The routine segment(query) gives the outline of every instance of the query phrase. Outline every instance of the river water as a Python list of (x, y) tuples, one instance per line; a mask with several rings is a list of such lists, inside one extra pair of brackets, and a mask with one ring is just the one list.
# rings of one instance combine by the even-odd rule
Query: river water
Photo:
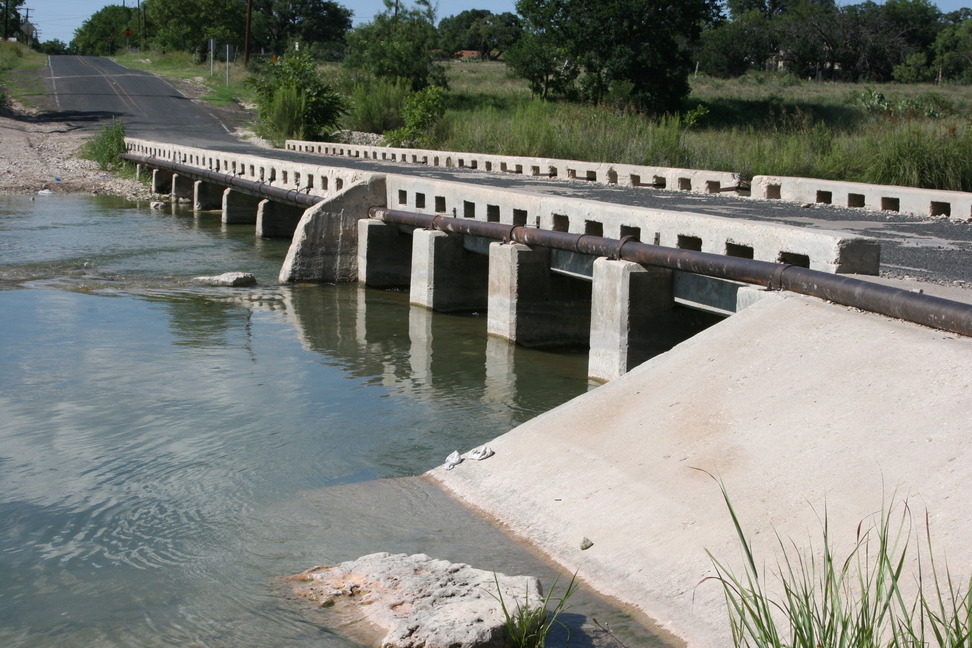
[[(490, 570), (541, 575), (548, 587), (556, 572), (415, 476), (442, 462), (451, 450), (467, 451), (588, 389), (584, 354), (554, 354), (525, 350), (485, 335), (485, 317), (440, 315), (408, 305), (407, 295), (348, 286), (279, 286), (275, 279), (288, 244), (254, 238), (251, 227), (221, 225), (218, 214), (154, 211), (110, 197), (51, 196), (0, 198), (0, 646), (56, 647), (161, 646), (354, 646), (327, 626), (320, 612), (289, 596), (281, 578), (312, 566), (348, 560), (373, 551), (424, 553)], [(582, 593), (568, 618), (575, 631), (570, 645), (602, 645), (614, 640), (590, 627), (593, 616), (632, 646), (655, 642), (634, 620), (598, 599)], [(193, 284), (192, 276), (244, 270), (256, 274), (261, 286), (239, 290)]]

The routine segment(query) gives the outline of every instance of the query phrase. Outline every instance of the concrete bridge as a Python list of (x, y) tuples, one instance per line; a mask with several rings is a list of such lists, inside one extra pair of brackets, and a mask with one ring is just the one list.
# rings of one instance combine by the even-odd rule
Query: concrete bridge
[[(799, 278), (804, 270), (829, 274), (878, 275), (881, 249), (875, 240), (836, 232), (682, 212), (626, 206), (406, 175), (363, 172), (309, 157), (305, 163), (128, 138), (128, 157), (152, 172), (152, 190), (191, 204), (196, 211), (220, 210), (223, 223), (253, 224), (256, 236), (288, 238), (293, 241), (280, 273), (281, 282), (358, 282), (378, 288), (408, 289), (411, 302), (436, 311), (486, 311), (489, 333), (530, 347), (589, 347), (589, 376), (607, 381), (782, 287), (813, 295), (824, 279), (814, 274)], [(360, 147), (364, 156), (390, 155), (423, 163), (470, 166), (519, 172), (526, 168), (617, 183), (618, 179), (653, 178), (654, 186), (675, 184), (685, 191), (747, 191), (736, 176), (727, 173), (629, 166), (591, 170), (576, 162), (475, 156)], [(846, 281), (818, 296), (962, 333), (971, 327), (968, 307)], [(878, 188), (881, 204), (917, 205), (914, 189)], [(864, 190), (834, 182), (827, 193), (860, 196)], [(949, 197), (948, 211), (967, 209), (968, 194)], [(777, 199), (785, 187), (797, 184), (781, 178), (770, 199)], [(944, 200), (937, 196), (928, 209), (943, 211)], [(866, 304), (858, 299), (860, 292), (871, 294), (880, 293)], [(753, 186), (775, 186), (758, 177)]]
[[(723, 481), (765, 564), (779, 564), (782, 543), (812, 552), (819, 511), (826, 511), (835, 542), (845, 547), (887, 497), (919, 498), (937, 544), (961, 573), (972, 559), (968, 505), (972, 443), (968, 434), (969, 368), (972, 364), (972, 306), (875, 284), (881, 252), (875, 240), (836, 232), (597, 202), (413, 176), (363, 172), (311, 157), (302, 163), (129, 139), (129, 157), (153, 173), (153, 188), (200, 209), (219, 209), (224, 223), (251, 223), (258, 235), (289, 238), (292, 243), (280, 275), (281, 282), (354, 281), (377, 287), (407, 288), (416, 312), (486, 309), (490, 334), (528, 345), (571, 343), (590, 346), (589, 375), (611, 382), (490, 441), (495, 458), (428, 473), (440, 485), (599, 590), (643, 612), (675, 644), (704, 648), (729, 645), (724, 599), (718, 585), (699, 585), (712, 571), (708, 554), (737, 567), (735, 533), (716, 485), (700, 468)], [(965, 219), (969, 196), (780, 178), (750, 185), (756, 200), (805, 199), (804, 190), (817, 201)], [(643, 177), (687, 178), (685, 170), (626, 169), (614, 176), (567, 162), (577, 175), (596, 183)], [(426, 319), (409, 320), (416, 364), (428, 360)], [(678, 191), (703, 193), (724, 183), (698, 172)], [(552, 164), (490, 159), (490, 167), (507, 174)], [(923, 324), (919, 326), (836, 306), (831, 301)], [(507, 361), (495, 344), (484, 361), (494, 369)], [(367, 150), (361, 156), (400, 154)], [(661, 353), (696, 332), (670, 353)]]

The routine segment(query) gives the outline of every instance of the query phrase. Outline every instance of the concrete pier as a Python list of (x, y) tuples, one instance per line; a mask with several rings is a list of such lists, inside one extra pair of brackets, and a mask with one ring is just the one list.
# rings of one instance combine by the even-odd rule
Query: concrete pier
[(526, 245), (492, 243), (489, 248), (489, 296), (487, 329), (490, 334), (509, 339), (525, 346), (540, 347), (587, 346), (590, 333), (590, 287), (585, 282), (552, 273), (550, 267), (550, 252), (543, 249), (532, 249)]
[(651, 357), (669, 349), (676, 343), (678, 317), (675, 308), (672, 270), (657, 268), (646, 268), (632, 262), (599, 258), (594, 263), (590, 334), (589, 377), (606, 381), (619, 377)]
[(410, 292), (410, 302), (439, 312), (485, 310), (487, 306), (488, 262), (485, 258), (465, 249), (462, 236), (439, 231), (418, 229), (413, 232)]
[(220, 185), (203, 181), (195, 181), (193, 189), (193, 211), (205, 211), (221, 209), (223, 202), (224, 187)]
[(222, 222), (225, 224), (256, 224), (257, 212), (261, 199), (255, 196), (251, 196), (228, 188), (223, 192), (222, 209)]
[(258, 205), (256, 219), (256, 236), (264, 238), (282, 238), (291, 239), (304, 213), (305, 209), (273, 202), (269, 200), (261, 200)]

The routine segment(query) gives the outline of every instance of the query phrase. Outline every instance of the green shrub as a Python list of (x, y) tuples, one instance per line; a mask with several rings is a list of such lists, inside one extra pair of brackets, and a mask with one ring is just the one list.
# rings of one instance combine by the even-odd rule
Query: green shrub
[(401, 128), (386, 132), (384, 137), (390, 146), (397, 146), (431, 148), (436, 141), (435, 128), (444, 112), (444, 92), (442, 88), (437, 86), (429, 86), (412, 94), (405, 103), (402, 113), (404, 124)]
[(82, 148), (80, 153), (83, 158), (92, 160), (97, 162), (102, 170), (118, 171), (130, 165), (118, 156), (126, 151), (125, 142), (125, 131), (124, 124), (119, 120), (113, 119), (111, 124), (104, 126), (97, 136), (87, 142)]
[(288, 139), (305, 140), (307, 135), (304, 117), (307, 107), (307, 98), (305, 93), (292, 85), (284, 85), (276, 88), (268, 104), (261, 111), (261, 134), (279, 147)]
[(319, 139), (329, 130), (334, 128), (345, 109), (343, 100), (324, 80), (315, 62), (304, 53), (293, 53), (268, 63), (259, 76), (252, 82), (257, 92), (259, 122), (258, 131), (279, 146), (287, 138), (299, 137), (311, 140)]
[(862, 175), (865, 182), (964, 191), (972, 191), (972, 131), (967, 127), (953, 125), (942, 128), (923, 128), (913, 125), (877, 132), (867, 138), (860, 154), (863, 161)]
[(409, 81), (399, 79), (374, 79), (356, 84), (352, 87), (348, 110), (343, 120), (345, 127), (352, 130), (376, 133), (383, 133), (403, 126), (402, 110), (411, 92)]

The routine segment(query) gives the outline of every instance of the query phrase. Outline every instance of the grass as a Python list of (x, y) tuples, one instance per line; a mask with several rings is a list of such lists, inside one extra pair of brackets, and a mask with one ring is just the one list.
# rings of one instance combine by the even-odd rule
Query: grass
[(32, 72), (46, 64), (46, 56), (27, 48), (19, 43), (7, 42), (0, 42), (0, 105), (4, 105), (12, 98), (26, 105), (31, 105), (30, 96), (42, 94), (46, 92), (41, 81)]
[[(554, 625), (558, 624), (565, 628), (558, 620), (559, 615), (568, 609), (567, 602), (577, 589), (576, 574), (573, 575), (563, 594), (558, 597), (554, 595), (559, 578), (555, 580), (548, 593), (532, 605), (527, 594), (522, 601), (517, 600), (508, 606), (504, 598), (499, 584), (498, 577), (494, 574), (497, 592), (494, 596), (500, 604), (504, 616), (507, 633), (513, 648), (541, 648), (545, 645), (548, 634)], [(550, 605), (555, 602), (557, 604), (550, 610)]]
[[(777, 536), (780, 558), (770, 580), (759, 566), (751, 545), (723, 485), (722, 492), (746, 560), (743, 572), (735, 572), (710, 554), (717, 575), (709, 578), (723, 587), (734, 645), (738, 648), (915, 648), (933, 646), (944, 648), (967, 648), (972, 640), (972, 577), (963, 585), (955, 580), (947, 567), (940, 571), (934, 557), (927, 514), (924, 534), (913, 534), (911, 513), (906, 504), (889, 504), (870, 520), (861, 521), (852, 547), (845, 557), (837, 558), (825, 510), (822, 519), (822, 538), (819, 548), (801, 549), (796, 543)], [(910, 579), (910, 565), (918, 565), (917, 579)]]
[(132, 165), (118, 156), (125, 151), (125, 131), (124, 124), (119, 120), (113, 119), (111, 123), (103, 127), (97, 136), (85, 143), (80, 152), (81, 157), (96, 161), (101, 169), (118, 172), (127, 170)]
[[(673, 116), (651, 119), (609, 106), (598, 107), (532, 100), (525, 84), (508, 76), (502, 63), (453, 63), (449, 69), (450, 92), (445, 116), (439, 129), (439, 146), (443, 149), (732, 171), (750, 178), (755, 175), (786, 175), (972, 191), (972, 86), (899, 85), (871, 86), (801, 81), (789, 75), (762, 73), (731, 80), (693, 78), (689, 104), (695, 119)], [(865, 99), (883, 95), (887, 107)]]

